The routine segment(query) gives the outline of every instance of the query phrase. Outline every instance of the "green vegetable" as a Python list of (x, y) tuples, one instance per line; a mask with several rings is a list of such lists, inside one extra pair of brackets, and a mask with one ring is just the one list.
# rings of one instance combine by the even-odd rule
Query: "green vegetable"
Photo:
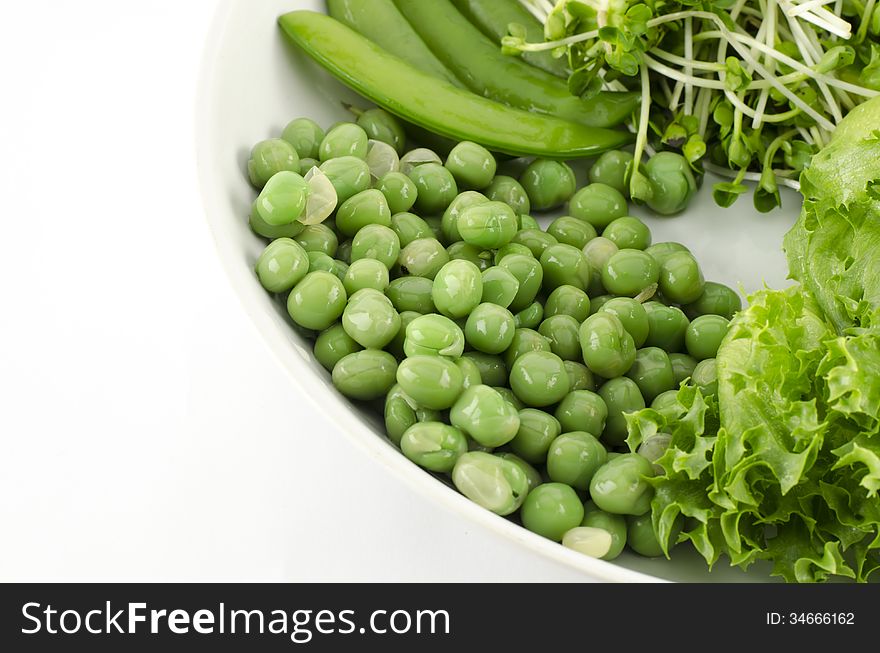
[(440, 472), (450, 472), (459, 458), (467, 452), (467, 441), (463, 433), (458, 429), (441, 422), (418, 422), (409, 427), (402, 435), (400, 442), (400, 447), (405, 456), (417, 464), (431, 471)]
[(510, 108), (460, 89), (420, 71), (392, 55), (332, 18), (315, 12), (293, 11), (279, 18), (280, 25), (290, 39), (342, 81), (393, 114), (443, 136), (480, 143), (491, 150), (516, 155), (531, 155), (567, 158), (591, 156), (626, 143), (630, 138), (628, 133), (601, 129)]
[(575, 492), (570, 486), (560, 483), (551, 482), (540, 485), (530, 492), (524, 502), (521, 513), (523, 525), (528, 529), (552, 540), (561, 541), (565, 533), (580, 524), (584, 515), (583, 505)]
[(291, 144), (296, 151), (301, 161), (310, 159), (314, 161), (318, 159), (320, 144), (325, 134), (324, 130), (314, 121), (308, 118), (297, 118), (288, 123), (282, 132), (281, 138)]
[(502, 397), (499, 392), (486, 385), (473, 385), (462, 392), (450, 411), (450, 420), (452, 424), (482, 445), (488, 447), (498, 447), (507, 443), (516, 436), (520, 425), (519, 415), (516, 409)]
[(249, 178), (252, 184), (258, 189), (262, 189), (272, 176), (278, 172), (285, 170), (299, 173), (300, 169), (299, 157), (295, 148), (285, 140), (279, 139), (269, 139), (258, 143), (252, 148), (247, 165)]
[(339, 360), (333, 368), (332, 379), (335, 387), (343, 394), (354, 399), (366, 401), (378, 398), (386, 394), (393, 385), (397, 364), (393, 356), (387, 352), (376, 350), (364, 350), (349, 354)]
[(446, 168), (451, 172), (459, 186), (464, 188), (479, 189), (486, 188), (492, 181), (498, 168), (494, 155), (479, 144), (468, 141), (464, 141), (455, 145), (450, 152), (445, 163)]
[(280, 293), (289, 290), (299, 282), (309, 270), (309, 262), (305, 250), (296, 242), (288, 238), (278, 238), (270, 243), (261, 254), (255, 266), (256, 273), (263, 287), (270, 292)]
[(322, 330), (331, 326), (335, 321), (341, 317), (348, 299), (342, 282), (333, 274), (325, 271), (315, 271), (309, 273), (295, 285), (287, 299), (287, 309), (290, 316), (298, 325), (307, 329)]
[(529, 493), (529, 482), (525, 472), (517, 463), (485, 452), (471, 451), (460, 456), (452, 472), (452, 479), (457, 489), (474, 502), (500, 515), (506, 515), (518, 510)]

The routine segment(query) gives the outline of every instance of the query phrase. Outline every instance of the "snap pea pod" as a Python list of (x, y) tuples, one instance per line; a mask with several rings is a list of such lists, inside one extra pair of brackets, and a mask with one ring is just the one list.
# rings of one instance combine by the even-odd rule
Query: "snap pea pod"
[[(531, 42), (541, 42), (545, 39), (543, 26), (519, 1), (503, 0), (451, 0), (462, 14), (500, 47), (501, 39), (508, 34), (508, 25), (515, 23), (525, 28), (526, 41)], [(528, 63), (566, 80), (570, 73), (567, 57), (554, 58), (548, 51), (523, 53), (522, 58)]]
[(533, 114), (505, 106), (456, 87), (416, 69), (329, 16), (312, 11), (293, 11), (280, 17), (279, 22), (286, 35), (309, 55), (345, 84), (390, 112), (433, 132), (459, 140), (472, 140), (492, 150), (517, 156), (532, 155), (556, 158), (576, 158), (593, 156), (631, 141), (631, 135), (626, 132), (591, 127), (549, 116)]
[(496, 45), (473, 25), (447, 0), (394, 0), (397, 7), (436, 56), (473, 92), (513, 107), (544, 113), (591, 126), (609, 127), (618, 125), (628, 118), (640, 102), (637, 94), (604, 92), (586, 101), (571, 94), (566, 82), (515, 57), (504, 55)]
[(372, 41), (390, 53), (403, 59), (419, 70), (463, 88), (463, 85), (455, 76), (431, 51), (396, 7), (391, 0), (327, 0), (328, 14)]

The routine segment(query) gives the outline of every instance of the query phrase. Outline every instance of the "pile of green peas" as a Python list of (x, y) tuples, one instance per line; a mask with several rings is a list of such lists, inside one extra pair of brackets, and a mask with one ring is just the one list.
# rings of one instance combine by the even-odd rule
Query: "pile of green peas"
[[(313, 342), (314, 355), (342, 394), (382, 412), (388, 437), (414, 464), (448, 477), (460, 492), (486, 509), (518, 520), (525, 528), (588, 555), (611, 561), (626, 547), (648, 557), (662, 554), (651, 520), (652, 478), (672, 436), (660, 432), (629, 453), (625, 414), (650, 406), (661, 411), (672, 407), (681, 384), (696, 384), (706, 396), (717, 392), (715, 355), (742, 300), (730, 287), (704, 280), (697, 261), (684, 245), (672, 242), (653, 243), (649, 227), (629, 214), (624, 192), (627, 170), (625, 153), (607, 154), (594, 182), (578, 189), (571, 167), (558, 161), (534, 160), (518, 178), (498, 174), (498, 162), (488, 150), (470, 141), (456, 144), (445, 159), (424, 147), (405, 151), (406, 134), (397, 119), (378, 108), (359, 113), (356, 123), (338, 123), (326, 132), (309, 118), (294, 119), (278, 138), (256, 144), (248, 165), (249, 177), (269, 207), (299, 203), (289, 184), (272, 184), (278, 175), (305, 174), (317, 165), (329, 178), (338, 196), (337, 210), (321, 224), (273, 223), (255, 208), (249, 221), (254, 232), (271, 240), (254, 265), (260, 284), (283, 300), (296, 329)], [(398, 156), (380, 177), (365, 162), (373, 142), (386, 143)], [(544, 228), (529, 214), (566, 205), (567, 212)]]

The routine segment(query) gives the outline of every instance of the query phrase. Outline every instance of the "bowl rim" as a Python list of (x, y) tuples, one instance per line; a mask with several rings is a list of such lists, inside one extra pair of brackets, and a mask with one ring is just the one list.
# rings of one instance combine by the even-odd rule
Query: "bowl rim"
[(310, 384), (306, 381), (314, 372), (303, 358), (291, 348), (289, 341), (258, 302), (254, 276), (243, 274), (243, 268), (235, 259), (242, 259), (242, 252), (231, 238), (221, 230), (211, 216), (228, 212), (215, 188), (210, 162), (218, 160), (216, 155), (231, 157), (231, 153), (215, 153), (212, 137), (216, 120), (211, 101), (218, 82), (219, 69), (217, 63), (233, 11), (240, 0), (219, 0), (210, 23), (199, 66), (194, 116), (196, 167), (204, 217), (213, 240), (220, 263), (235, 294), (272, 356), (319, 414), (338, 430), (352, 443), (400, 481), (434, 504), (450, 512), (464, 517), (469, 522), (554, 562), (588, 575), (591, 579), (572, 579), (606, 582), (669, 582), (664, 579), (579, 553), (538, 535), (481, 507), (406, 459), (397, 448), (381, 440), (352, 410), (328, 410), (328, 406), (341, 401), (339, 395), (323, 384)]

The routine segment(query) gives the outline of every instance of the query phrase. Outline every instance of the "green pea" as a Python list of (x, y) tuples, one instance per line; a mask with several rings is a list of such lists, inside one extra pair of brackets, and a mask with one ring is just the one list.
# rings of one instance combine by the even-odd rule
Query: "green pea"
[(442, 160), (439, 155), (435, 152), (427, 148), (416, 148), (407, 152), (400, 157), (400, 171), (407, 175), (418, 166), (430, 163), (442, 164)]
[(520, 425), (516, 434), (509, 444), (510, 448), (518, 455), (527, 461), (534, 464), (542, 464), (546, 461), (547, 453), (552, 442), (561, 433), (560, 423), (550, 414), (541, 410), (532, 408), (526, 408), (519, 411)]
[(295, 238), (306, 227), (302, 222), (295, 221), (285, 225), (272, 225), (268, 223), (260, 216), (256, 206), (256, 201), (254, 201), (249, 215), (249, 226), (255, 233), (265, 238), (271, 239), (284, 238)]
[(421, 316), (423, 314), (413, 311), (404, 311), (400, 313), (401, 324), (400, 328), (395, 336), (389, 344), (384, 348), (392, 354), (399, 360), (401, 360), (407, 356), (404, 351), (404, 347), (406, 339), (406, 329), (412, 321)]
[(629, 196), (629, 185), (633, 168), (634, 158), (630, 152), (618, 150), (611, 150), (602, 154), (590, 168), (588, 174), (590, 182), (604, 184), (613, 188), (625, 196)]
[(496, 175), (484, 192), (488, 199), (505, 203), (518, 215), (523, 214), (529, 214), (531, 209), (529, 197), (522, 185), (515, 179), (509, 176), (503, 175)]
[(539, 229), (522, 229), (516, 233), (512, 241), (526, 246), (535, 258), (539, 258), (548, 247), (557, 244), (556, 239), (551, 235)]
[(274, 174), (265, 184), (255, 202), (254, 209), (264, 222), (273, 226), (281, 226), (289, 224), (297, 220), (304, 212), (309, 191), (308, 183), (296, 172), (285, 170)]
[(299, 174), (305, 177), (313, 168), (319, 168), (320, 164), (318, 160), (311, 158), (301, 158), (299, 165)]
[(435, 314), (428, 314), (416, 318), (407, 325), (404, 347), (404, 351), (407, 356), (426, 355), (437, 355), (457, 358), (463, 353), (465, 340), (462, 330), (451, 319)]
[(641, 515), (649, 512), (654, 490), (645, 480), (654, 475), (651, 463), (639, 454), (623, 454), (608, 461), (597, 470), (590, 484), (590, 496), (599, 508), (609, 513), (627, 515)]
[(543, 285), (545, 289), (552, 290), (563, 285), (570, 285), (585, 291), (589, 284), (591, 271), (589, 262), (581, 250), (569, 245), (557, 244), (548, 247), (540, 257), (540, 261), (543, 271)]
[(650, 403), (658, 395), (668, 390), (676, 388), (672, 365), (666, 352), (653, 346), (637, 350), (635, 361), (626, 375), (636, 383), (645, 401)]
[(314, 343), (314, 354), (319, 363), (330, 372), (340, 360), (349, 354), (359, 351), (363, 348), (347, 334), (341, 324), (337, 323), (321, 332)]
[(463, 389), (466, 390), (472, 386), (482, 384), (482, 379), (479, 368), (475, 362), (469, 358), (461, 356), (454, 361), (461, 371), (463, 376)]
[(696, 365), (692, 374), (692, 383), (698, 387), (704, 397), (717, 395), (718, 391), (718, 380), (716, 358), (709, 358), (701, 361)]
[(590, 265), (590, 284), (587, 289), (588, 293), (592, 296), (604, 294), (606, 291), (602, 283), (602, 271), (611, 257), (618, 253), (619, 249), (614, 243), (603, 237), (596, 237), (587, 243), (582, 250)]
[(529, 492), (525, 499), (520, 513), (523, 525), (529, 530), (554, 541), (561, 541), (566, 532), (579, 525), (583, 518), (584, 512), (583, 506), (575, 491), (570, 486), (560, 483), (551, 482), (540, 485)]
[(606, 312), (614, 314), (632, 337), (636, 348), (641, 347), (647, 338), (649, 331), (649, 324), (647, 312), (641, 303), (631, 298), (623, 297), (608, 298), (598, 309), (599, 312)]
[(487, 149), (480, 145), (469, 141), (462, 141), (454, 146), (448, 155), (445, 166), (452, 174), (460, 188), (482, 189), (487, 187), (492, 181), (496, 173), (497, 165), (495, 158)]
[(547, 461), (547, 472), (552, 481), (563, 483), (579, 490), (586, 491), (594, 474), (606, 461), (606, 450), (596, 437), (586, 431), (574, 431), (561, 434), (552, 442), (548, 452)]
[(322, 252), (312, 251), (307, 252), (307, 256), (309, 263), (309, 271), (325, 271), (335, 274), (335, 266), (334, 259)]
[(385, 292), (398, 312), (413, 311), (423, 314), (436, 312), (431, 295), (433, 284), (431, 280), (427, 278), (414, 276), (406, 276), (392, 280)]
[(595, 381), (591, 372), (586, 366), (579, 362), (566, 360), (564, 362), (567, 373), (569, 377), (571, 391), (582, 390), (588, 390), (593, 391), (596, 387)]
[(409, 177), (398, 171), (393, 171), (385, 174), (379, 181), (376, 187), (384, 196), (392, 214), (404, 213), (410, 210), (413, 206), (417, 197), (417, 188), (413, 182)]
[(540, 225), (536, 219), (529, 215), (525, 214), (520, 214), (517, 216), (518, 224), (518, 230), (522, 230), (531, 229), (540, 230)]
[(440, 422), (418, 422), (409, 427), (403, 434), (400, 441), (400, 447), (406, 457), (423, 468), (440, 473), (450, 472), (459, 458), (467, 452), (467, 440), (465, 436), (459, 429)]
[(555, 412), (555, 416), (564, 431), (585, 431), (598, 437), (603, 433), (608, 415), (608, 409), (604, 401), (598, 394), (586, 389), (571, 390), (560, 403)]
[(663, 242), (651, 245), (644, 251), (654, 258), (658, 265), (662, 267), (667, 258), (673, 254), (680, 252), (690, 253), (687, 247), (677, 242)]
[(327, 177), (336, 191), (338, 204), (340, 205), (353, 196), (370, 188), (371, 182), (371, 175), (369, 167), (364, 160), (351, 156), (342, 156), (325, 161), (320, 165), (320, 169)]
[(633, 249), (644, 250), (651, 245), (652, 238), (650, 230), (642, 221), (634, 217), (627, 216), (613, 220), (603, 231), (602, 236), (612, 241), (621, 249)]
[(325, 135), (323, 129), (315, 122), (308, 118), (297, 118), (288, 123), (282, 132), (281, 138), (291, 144), (297, 152), (301, 160), (307, 158), (314, 159), (318, 159), (320, 145)]
[(652, 468), (657, 476), (665, 473), (662, 466), (655, 462), (663, 456), (670, 445), (672, 437), (669, 433), (658, 433), (649, 437), (639, 445), (636, 453), (652, 463)]
[(685, 304), (695, 301), (703, 294), (704, 286), (704, 281), (702, 273), (696, 259), (688, 252), (677, 252), (668, 256), (660, 268), (659, 283), (659, 288), (663, 295), (672, 302), (679, 304)]
[(686, 354), (676, 353), (668, 354), (673, 371), (673, 375), (675, 387), (678, 388), (683, 381), (692, 376), (697, 363), (695, 359)]
[(400, 317), (392, 303), (381, 291), (370, 288), (366, 288), (357, 291), (349, 299), (342, 316), (342, 324), (345, 330), (351, 337), (365, 348), (382, 349), (393, 339), (400, 329)]
[(396, 233), (389, 227), (379, 224), (368, 224), (360, 229), (353, 238), (351, 257), (354, 262), (363, 259), (372, 259), (381, 262), (385, 267), (390, 269), (397, 261), (400, 253), (400, 241)]
[(255, 268), (256, 273), (263, 287), (270, 292), (279, 293), (288, 291), (305, 276), (309, 268), (309, 261), (305, 250), (296, 242), (288, 238), (279, 238), (270, 243), (261, 254), (257, 261)]
[(347, 296), (343, 284), (334, 274), (323, 271), (315, 271), (307, 274), (292, 290), (288, 298), (287, 307), (290, 317), (299, 325), (307, 329), (320, 330), (328, 328), (340, 318), (346, 306)]
[(588, 527), (578, 526), (567, 531), (563, 536), (561, 542), (563, 546), (593, 558), (601, 558), (606, 555), (611, 549), (613, 545), (613, 539), (610, 533), (603, 529), (592, 527)]
[(525, 404), (517, 398), (511, 389), (503, 386), (497, 386), (492, 388), (499, 393), (504, 399), (508, 403), (517, 411), (519, 411), (525, 408)]
[(543, 305), (538, 301), (536, 301), (521, 311), (517, 312), (514, 316), (515, 328), (525, 328), (534, 329), (539, 326), (543, 319)]
[(731, 321), (736, 313), (742, 309), (742, 301), (738, 293), (731, 288), (723, 284), (712, 282), (705, 282), (702, 294), (694, 301), (683, 307), (685, 313), (691, 320), (703, 315), (719, 315)]
[(441, 240), (442, 236), (442, 230), (441, 226), (442, 218), (439, 216), (424, 216), (423, 219), (428, 226), (431, 230), (433, 234), (435, 239)]
[[(659, 557), (664, 555), (663, 548), (658, 539), (653, 525), (651, 512), (643, 515), (627, 517), (627, 543), (633, 551), (643, 556), (650, 557)], [(669, 540), (671, 549), (676, 544), (684, 522), (683, 516), (679, 515), (674, 522)]]
[(373, 108), (363, 111), (357, 118), (356, 124), (361, 127), (370, 139), (385, 143), (394, 148), (398, 155), (403, 154), (406, 137), (402, 124), (395, 116), (380, 108)]
[(613, 378), (623, 375), (629, 370), (635, 359), (636, 351), (632, 336), (627, 332), (619, 319), (613, 313), (599, 312), (589, 317), (581, 324), (579, 333), (583, 359), (590, 371), (605, 378)]
[(393, 385), (397, 366), (396, 361), (392, 355), (384, 351), (368, 349), (349, 354), (339, 360), (333, 368), (332, 375), (333, 384), (341, 393), (350, 398), (365, 401), (376, 399), (385, 395)]
[(327, 161), (331, 159), (346, 156), (351, 156), (361, 159), (366, 158), (368, 147), (368, 136), (364, 129), (357, 124), (345, 122), (332, 127), (325, 135), (320, 144), (318, 153), (320, 161)]
[(596, 229), (589, 223), (570, 216), (562, 216), (555, 219), (547, 228), (547, 233), (553, 236), (560, 243), (567, 244), (582, 249), (588, 242), (597, 237)]
[(651, 403), (650, 407), (663, 415), (669, 419), (677, 419), (681, 414), (681, 404), (679, 404), (677, 397), (678, 393), (677, 389), (664, 392), (657, 396)]
[(443, 410), (451, 407), (462, 391), (463, 377), (461, 370), (450, 360), (444, 357), (419, 355), (409, 357), (401, 362), (397, 370), (397, 381), (405, 393), (421, 406), (436, 410)]
[(495, 255), (493, 260), (495, 265), (498, 265), (503, 258), (512, 254), (518, 254), (533, 258), (534, 258), (530, 250), (525, 246), (521, 244), (511, 242), (495, 250)]
[(332, 258), (336, 253), (338, 246), (338, 240), (336, 235), (330, 228), (323, 224), (307, 225), (294, 239), (306, 252), (320, 252)]
[(390, 229), (391, 223), (391, 212), (385, 197), (378, 189), (367, 189), (351, 197), (341, 204), (336, 213), (336, 225), (340, 232), (346, 236), (353, 237), (364, 227), (370, 225), (380, 225)]
[(466, 242), (485, 249), (496, 249), (510, 242), (517, 232), (516, 216), (512, 209), (504, 203), (491, 201), (470, 206), (463, 210), (459, 216), (457, 226), (461, 238)]
[(608, 415), (602, 437), (603, 441), (610, 446), (618, 446), (623, 444), (627, 436), (627, 427), (624, 414), (645, 408), (645, 401), (636, 383), (627, 377), (618, 377), (610, 380), (603, 384), (598, 393), (605, 403), (608, 410)]
[(515, 296), (509, 307), (511, 311), (517, 312), (525, 308), (533, 302), (542, 286), (544, 273), (541, 263), (530, 255), (516, 254), (510, 254), (501, 259), (498, 266), (510, 272), (519, 282), (519, 287)]
[(706, 315), (698, 317), (688, 325), (685, 334), (685, 344), (688, 352), (695, 360), (700, 361), (715, 357), (722, 341), (726, 335), (729, 328), (729, 322), (726, 318), (716, 315)]
[(339, 243), (335, 254), (336, 258), (346, 263), (351, 264), (351, 253), (352, 243), (351, 239), (345, 239)]
[(426, 222), (421, 218), (412, 213), (403, 212), (393, 214), (391, 218), (391, 228), (397, 234), (401, 248), (404, 247), (415, 240), (423, 238), (433, 238), (434, 236), (432, 231)]
[(414, 168), (409, 172), (409, 176), (416, 186), (417, 194), (415, 205), (416, 211), (428, 214), (441, 214), (458, 194), (458, 188), (454, 178), (450, 172), (439, 163), (425, 163)]
[(482, 451), (471, 451), (460, 456), (452, 472), (452, 479), (456, 488), (472, 501), (489, 510), (503, 516), (514, 512), (521, 506), (529, 491), (529, 480), (520, 466), (512, 461)]
[(465, 329), (465, 337), (469, 345), (479, 351), (490, 354), (500, 354), (509, 348), (515, 334), (514, 318), (508, 310), (495, 304), (483, 303), (476, 306), (467, 318)]
[(437, 309), (441, 313), (449, 317), (458, 318), (468, 315), (479, 303), (482, 295), (482, 276), (478, 267), (469, 261), (461, 260), (453, 260), (445, 264), (436, 274), (432, 290), (432, 298)]
[(611, 536), (611, 545), (606, 553), (600, 557), (604, 560), (612, 560), (618, 557), (623, 550), (627, 540), (627, 530), (626, 517), (606, 512), (598, 508), (593, 501), (589, 501), (584, 504), (585, 513), (581, 526), (596, 528), (606, 531)]
[(640, 250), (630, 249), (622, 249), (611, 257), (602, 270), (602, 284), (610, 293), (623, 296), (635, 297), (643, 291), (658, 282), (660, 270), (656, 262), (651, 256)]
[(258, 189), (262, 189), (272, 176), (281, 171), (290, 171), (298, 174), (300, 170), (299, 157), (294, 147), (289, 143), (281, 139), (269, 139), (257, 143), (251, 151), (247, 166), (249, 178), (252, 184)]
[(333, 268), (330, 270), (344, 283), (349, 267), (347, 263), (341, 260), (333, 260)]
[(406, 396), (399, 384), (395, 384), (389, 391), (384, 402), (384, 420), (387, 437), (394, 443), (400, 445), (401, 439), (406, 430), (418, 422), (413, 400)]
[(538, 351), (551, 352), (549, 340), (536, 331), (526, 328), (516, 328), (510, 344), (504, 354), (507, 369), (511, 369), (514, 362), (518, 358), (523, 354), (532, 351)]
[(517, 410), (497, 391), (487, 385), (474, 385), (463, 391), (450, 410), (450, 420), (452, 424), (482, 445), (488, 447), (497, 447), (507, 443), (515, 436), (519, 428), (519, 416)]
[(449, 256), (442, 244), (434, 238), (425, 238), (412, 241), (401, 250), (398, 261), (402, 274), (434, 279), (441, 268), (449, 262)]
[(467, 358), (477, 366), (483, 383), (493, 387), (506, 385), (508, 381), (508, 371), (503, 359), (499, 356), (476, 351), (471, 351), (463, 353), (463, 358)]
[(516, 358), (510, 370), (509, 384), (511, 388), (519, 399), (529, 406), (540, 407), (551, 405), (561, 400), (569, 391), (569, 380), (562, 359), (550, 352), (540, 351), (529, 351)]
[(590, 300), (588, 296), (582, 289), (569, 285), (561, 285), (554, 289), (548, 297), (544, 306), (544, 314), (545, 318), (561, 315), (573, 317), (578, 324), (587, 318), (590, 313)]
[(495, 304), (503, 308), (507, 308), (514, 299), (519, 288), (519, 282), (513, 274), (506, 269), (498, 266), (492, 266), (482, 272), (482, 277), (483, 291), (481, 301), (484, 303), (490, 303)]
[(353, 262), (346, 272), (343, 282), (346, 291), (349, 296), (362, 289), (370, 288), (383, 292), (389, 287), (389, 275), (388, 270), (382, 262), (372, 259), (360, 259)]
[(446, 208), (441, 219), (441, 230), (444, 241), (449, 244), (463, 240), (459, 230), (459, 221), (462, 213), (470, 207), (488, 203), (490, 201), (482, 194), (475, 191), (465, 191), (456, 196)]
[(689, 321), (681, 310), (675, 307), (669, 307), (655, 301), (643, 303), (648, 316), (649, 326), (649, 334), (645, 342), (646, 346), (658, 347), (670, 353), (682, 351), (685, 345), (685, 335), (689, 325)]
[(453, 243), (447, 247), (447, 252), (451, 260), (463, 260), (471, 263), (478, 267), (482, 272), (489, 267), (489, 262), (488, 257), (491, 253), (469, 244), (462, 241), (458, 241)]
[(529, 492), (543, 482), (541, 474), (530, 464), (515, 454), (508, 452), (503, 452), (495, 454), (504, 460), (512, 462), (518, 466), (525, 474), (527, 478)]
[(592, 183), (578, 190), (571, 199), (569, 206), (569, 214), (574, 217), (586, 221), (598, 230), (603, 229), (616, 219), (627, 215), (628, 209), (625, 197), (617, 190), (603, 183)]
[(682, 211), (696, 192), (697, 186), (690, 165), (684, 157), (677, 153), (666, 151), (661, 151), (652, 156), (642, 168), (643, 173), (648, 180), (652, 190), (651, 197), (645, 201), (651, 209), (662, 215), (671, 215)]
[(579, 336), (579, 324), (577, 320), (569, 315), (556, 315), (543, 320), (538, 330), (549, 342), (551, 351), (564, 360), (581, 360), (581, 350)]
[(539, 211), (544, 211), (560, 206), (570, 199), (576, 190), (576, 180), (573, 170), (564, 162), (539, 158), (530, 163), (520, 177), (519, 181), (529, 198), (531, 209)]

